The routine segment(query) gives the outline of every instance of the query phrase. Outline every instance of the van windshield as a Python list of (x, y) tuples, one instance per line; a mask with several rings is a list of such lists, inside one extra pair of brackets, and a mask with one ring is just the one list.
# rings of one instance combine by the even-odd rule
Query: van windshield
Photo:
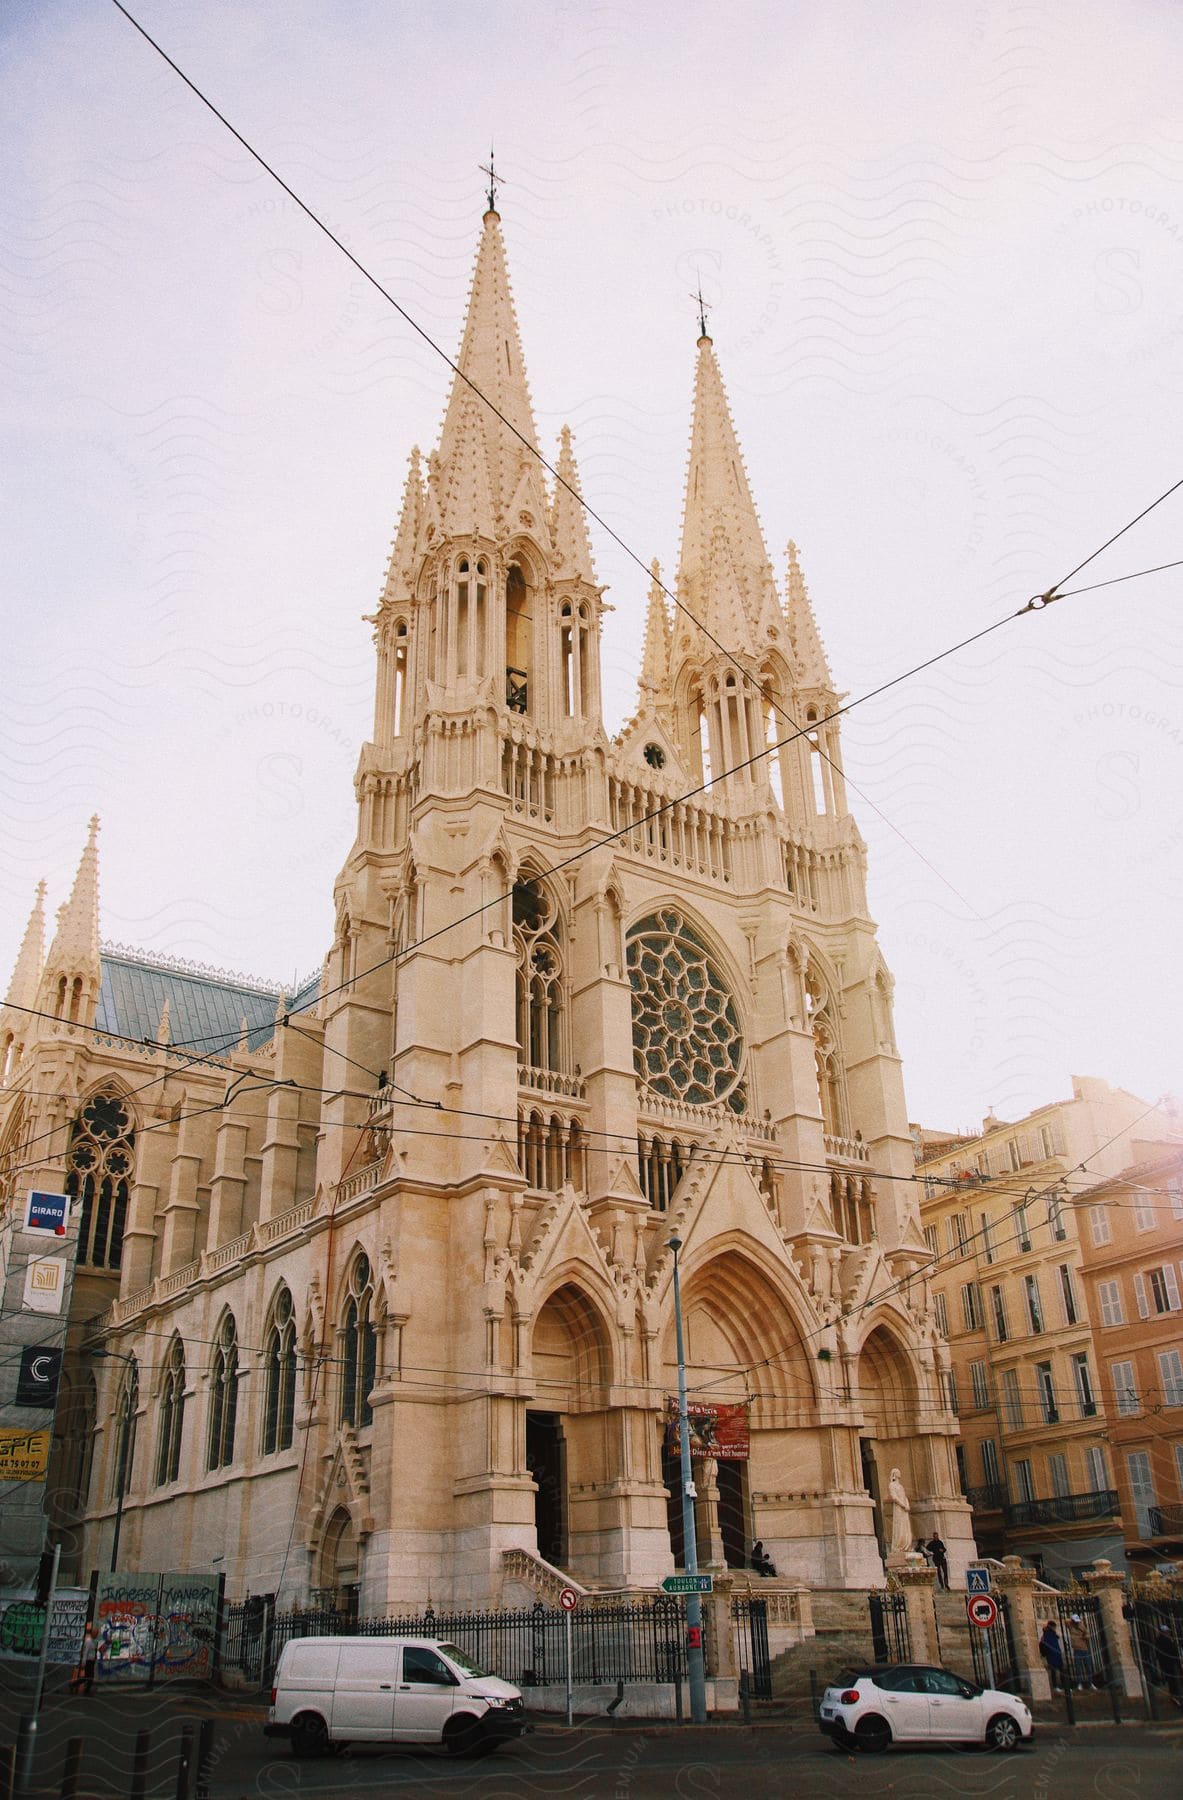
[(474, 1661), (462, 1649), (451, 1643), (441, 1642), (438, 1647), (446, 1657), (468, 1676), (478, 1678), (485, 1677), (490, 1673)]

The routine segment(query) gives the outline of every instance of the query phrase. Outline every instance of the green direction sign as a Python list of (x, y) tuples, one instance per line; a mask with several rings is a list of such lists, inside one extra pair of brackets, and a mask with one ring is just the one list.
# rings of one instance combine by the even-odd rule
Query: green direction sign
[(668, 1594), (709, 1593), (713, 1592), (713, 1577), (709, 1575), (669, 1575), (663, 1579), (661, 1586), (663, 1591)]

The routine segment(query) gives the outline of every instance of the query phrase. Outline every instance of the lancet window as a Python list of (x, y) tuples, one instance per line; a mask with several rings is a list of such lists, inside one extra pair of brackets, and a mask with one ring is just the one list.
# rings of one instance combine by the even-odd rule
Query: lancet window
[(373, 1320), (374, 1292), (369, 1261), (364, 1253), (359, 1253), (350, 1269), (343, 1316), (340, 1409), (340, 1421), (357, 1429), (371, 1425), (373, 1415), (369, 1397), (376, 1380), (377, 1356), (377, 1336)]
[(399, 619), (394, 626), (392, 661), (392, 734), (396, 737), (403, 735), (407, 722), (407, 698), (409, 639), (406, 621)]
[(684, 1145), (678, 1138), (668, 1140), (657, 1134), (649, 1135), (642, 1133), (638, 1135), (638, 1171), (641, 1190), (649, 1204), (656, 1211), (665, 1212), (694, 1152), (694, 1145)]
[(155, 1476), (157, 1486), (163, 1486), (179, 1478), (186, 1398), (185, 1388), (186, 1376), (184, 1349), (180, 1337), (175, 1337), (167, 1355), (161, 1387), (160, 1415)]
[(541, 882), (529, 878), (515, 883), (513, 890), (513, 919), (516, 960), (516, 1021), (519, 1061), (528, 1068), (557, 1071), (564, 1067), (564, 970), (558, 931), (558, 912), (553, 898)]
[(221, 1326), (211, 1365), (209, 1427), (207, 1453), (207, 1468), (211, 1470), (229, 1466), (233, 1462), (237, 1413), (239, 1372), (236, 1324), (232, 1314), (228, 1313)]
[(138, 1364), (133, 1357), (124, 1367), (113, 1419), (115, 1434), (114, 1454), (110, 1464), (109, 1476), (110, 1498), (116, 1499), (130, 1490), (133, 1481), (140, 1395)]
[(587, 603), (563, 602), (560, 615), (560, 655), (564, 714), (568, 717), (586, 717), (590, 711), (592, 666), (589, 653), (590, 637), (590, 617)]
[(93, 1376), (87, 1375), (80, 1384), (69, 1384), (63, 1376), (58, 1397), (58, 1424), (61, 1442), (60, 1480), (56, 1483), (58, 1502), (65, 1512), (76, 1515), (85, 1510), (90, 1487), (97, 1418), (97, 1393)]
[(585, 1192), (587, 1186), (585, 1140), (579, 1120), (566, 1120), (559, 1114), (546, 1114), (538, 1108), (518, 1113), (518, 1164), (529, 1188), (553, 1193), (568, 1184), (578, 1192)]
[(290, 1449), (292, 1445), (297, 1364), (295, 1319), (291, 1295), (285, 1285), (278, 1293), (274, 1302), (264, 1344), (264, 1410), (262, 1450), (264, 1454)]
[(73, 1125), (67, 1164), (66, 1190), (72, 1199), (82, 1201), (77, 1258), (79, 1265), (119, 1270), (127, 1214), (133, 1161), (134, 1135), (129, 1112), (118, 1095), (109, 1092), (93, 1095)]
[(515, 563), (508, 568), (505, 592), (505, 631), (506, 703), (508, 708), (524, 714), (530, 710), (530, 652), (532, 621), (530, 615), (530, 596), (524, 572), (519, 564)]

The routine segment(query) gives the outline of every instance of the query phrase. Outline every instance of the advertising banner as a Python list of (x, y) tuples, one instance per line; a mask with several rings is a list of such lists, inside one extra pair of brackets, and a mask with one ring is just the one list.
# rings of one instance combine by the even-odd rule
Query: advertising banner
[(56, 1405), (63, 1353), (60, 1348), (43, 1346), (27, 1346), (21, 1350), (14, 1405), (52, 1410)]
[(65, 1257), (30, 1258), (26, 1266), (23, 1299), (23, 1309), (48, 1314), (60, 1314), (67, 1289), (67, 1262)]
[(212, 1674), (222, 1582), (220, 1575), (144, 1574), (114, 1572), (99, 1576), (96, 1591), (95, 1623), (99, 1649), (97, 1674), (100, 1681), (114, 1680), (123, 1684), (174, 1679), (204, 1679)]
[(65, 1194), (30, 1191), (27, 1200), (25, 1222), (25, 1229), (46, 1231), (58, 1236), (65, 1236), (68, 1216), (69, 1200)]
[[(719, 1461), (749, 1460), (750, 1454), (749, 1410), (746, 1403), (709, 1405), (691, 1402), (687, 1406), (690, 1434), (691, 1456), (698, 1458), (711, 1457)], [(667, 1446), (676, 1453), (679, 1447), (678, 1406), (676, 1399), (667, 1397)]]
[(0, 1481), (26, 1481), (44, 1477), (47, 1471), (52, 1433), (47, 1429), (32, 1431), (0, 1426)]

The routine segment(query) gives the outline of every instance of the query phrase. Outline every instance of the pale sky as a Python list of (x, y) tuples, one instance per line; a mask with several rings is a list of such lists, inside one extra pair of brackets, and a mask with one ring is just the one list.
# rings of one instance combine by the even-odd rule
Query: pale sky
[[(380, 4), (378, 0), (139, 0), (143, 24), (451, 355), (455, 353), (484, 202), (478, 167), (495, 137), (507, 250), (543, 449), (571, 423), (586, 496), (643, 558), (676, 564), (697, 324), (689, 293), (699, 278), (773, 563), (795, 537), (837, 682), (853, 698), (1005, 614), (1061, 577), (1183, 473), (1183, 21), (1171, 0), (961, 4)], [(373, 706), (369, 628), (412, 443), (432, 447), (447, 397), (448, 370), (322, 238), (106, 0), (13, 0), (0, 24), (4, 615), (0, 755), (0, 983), (5, 983), (39, 876), (63, 900), (93, 811), (100, 813), (104, 937), (281, 981), (317, 966), (331, 934), (331, 885), (353, 835), (352, 772)], [(1178, 1084), (1179, 916), (1183, 887), (1183, 569), (1057, 603), (853, 711), (843, 729), (852, 805), (869, 845), (871, 906), (891, 968), (911, 1117), (953, 1128), (1067, 1095), (1071, 1073), (1099, 1075), (1152, 1099)], [(604, 668), (610, 729), (632, 712), (646, 582), (593, 526), (598, 575), (610, 587)], [(1183, 556), (1183, 490), (1079, 577), (1096, 581)]]

